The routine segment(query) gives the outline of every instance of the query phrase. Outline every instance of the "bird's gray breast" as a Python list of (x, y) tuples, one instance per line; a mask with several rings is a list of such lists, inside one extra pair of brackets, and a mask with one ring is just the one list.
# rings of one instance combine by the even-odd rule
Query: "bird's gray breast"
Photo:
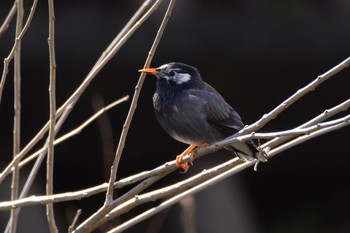
[(172, 98), (173, 102), (167, 102), (165, 97), (161, 97), (156, 92), (153, 97), (153, 101), (156, 117), (159, 123), (168, 134), (176, 140), (188, 144), (200, 145), (204, 143), (212, 143), (217, 141), (223, 139), (222, 135), (210, 125), (208, 124), (204, 110), (205, 100), (193, 95), (184, 92)]

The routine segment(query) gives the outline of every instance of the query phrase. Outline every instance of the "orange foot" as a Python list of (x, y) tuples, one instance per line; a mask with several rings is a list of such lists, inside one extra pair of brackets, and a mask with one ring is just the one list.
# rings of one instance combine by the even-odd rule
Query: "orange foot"
[[(183, 157), (187, 155), (193, 151), (196, 146), (194, 145), (190, 145), (186, 150), (176, 157), (176, 164), (177, 166), (182, 168), (184, 171), (185, 174), (188, 171), (189, 167), (189, 166), (188, 162), (183, 163)], [(192, 164), (192, 160), (191, 158), (191, 162)]]

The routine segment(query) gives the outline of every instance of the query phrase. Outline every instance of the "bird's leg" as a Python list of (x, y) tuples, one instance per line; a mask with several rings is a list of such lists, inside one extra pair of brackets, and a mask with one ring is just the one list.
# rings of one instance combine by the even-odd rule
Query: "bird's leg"
[(184, 169), (184, 173), (188, 171), (189, 167), (189, 166), (188, 162), (182, 163), (183, 157), (189, 154), (190, 154), (190, 161), (189, 161), (192, 166), (193, 164), (195, 153), (195, 152), (201, 148), (203, 148), (210, 145), (209, 143), (204, 143), (199, 146), (194, 145), (190, 145), (184, 152), (176, 157), (176, 165), (181, 168)]
[(190, 145), (186, 150), (176, 157), (176, 164), (177, 166), (182, 168), (184, 171), (184, 173), (188, 171), (189, 167), (188, 162), (183, 163), (183, 157), (187, 155), (193, 151), (196, 146), (194, 145)]

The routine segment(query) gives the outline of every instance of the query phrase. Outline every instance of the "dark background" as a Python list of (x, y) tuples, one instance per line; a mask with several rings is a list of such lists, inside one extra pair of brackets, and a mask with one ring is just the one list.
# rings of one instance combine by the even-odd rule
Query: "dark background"
[[(250, 0), (191, 0), (184, 1), (178, 0), (152, 64), (156, 66), (173, 61), (180, 61), (197, 67), (206, 81), (213, 85), (240, 114), (246, 124), (253, 123), (299, 89), (349, 56), (350, 48), (350, 2), (345, 0), (300, 1)], [(320, 137), (284, 152), (259, 167), (258, 173), (250, 169), (196, 194), (196, 227), (198, 232), (350, 232), (350, 191), (348, 173), (350, 165), (349, 132), (346, 128)], [(66, 100), (82, 81), (102, 52), (140, 5), (139, 1), (56, 1), (56, 43), (58, 107)], [(95, 122), (80, 134), (56, 147), (54, 193), (78, 190), (105, 182), (109, 174), (110, 165), (129, 106), (130, 101), (110, 110), (102, 122), (111, 132), (104, 130)], [(132, 95), (139, 75), (136, 70), (142, 68), (166, 8), (167, 0), (162, 7), (141, 27), (95, 79), (80, 99), (61, 131), (60, 135), (74, 128), (94, 113), (92, 103), (101, 97), (106, 104), (127, 94)], [(49, 64), (47, 43), (48, 27), (46, 2), (40, 2), (32, 24), (23, 41), (22, 52), (22, 127), (21, 140), (23, 148), (46, 122), (49, 114), (48, 101)], [(151, 99), (155, 88), (155, 78), (148, 77), (145, 81), (120, 165), (118, 177), (123, 177), (152, 168), (172, 159), (186, 147), (167, 136), (156, 122), (153, 112)], [(299, 125), (329, 108), (349, 98), (350, 70), (345, 70), (296, 103), (265, 127), (263, 131), (283, 130)], [(12, 159), (13, 94), (12, 69), (11, 65), (0, 108), (0, 138), (1, 170)], [(54, 205), (60, 230), (65, 232), (77, 209), (83, 208), (82, 221), (102, 204), (105, 195), (101, 194), (84, 200)], [(126, 232), (183, 232), (180, 222), (181, 208), (177, 204), (170, 210), (140, 224)], [(44, 206), (24, 207), (21, 213), (18, 232), (48, 232)], [(195, 162), (195, 166), (186, 174), (175, 173), (163, 183), (185, 178), (232, 156), (229, 152), (222, 151)], [(0, 40), (0, 58), (4, 60), (13, 45), (15, 19), (6, 33)], [(36, 195), (45, 193), (45, 169), (43, 168), (31, 193)], [(4, 20), (11, 6), (12, 1), (2, 1), (0, 5), (0, 23)], [(2, 200), (8, 200), (10, 177), (2, 184), (0, 192)], [(5, 227), (9, 212), (0, 212), (1, 230)], [(161, 225), (159, 231), (150, 231), (150, 223)], [(103, 149), (101, 136), (107, 137), (107, 149)], [(31, 3), (25, 2), (27, 17)], [(27, 175), (27, 170), (22, 171), (23, 180)], [(162, 214), (166, 214), (164, 222), (160, 221)]]

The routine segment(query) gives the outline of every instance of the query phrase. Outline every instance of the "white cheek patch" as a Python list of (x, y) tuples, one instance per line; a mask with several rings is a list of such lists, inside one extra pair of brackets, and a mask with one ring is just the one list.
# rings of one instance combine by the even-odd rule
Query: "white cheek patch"
[(191, 77), (191, 75), (186, 73), (179, 73), (174, 77), (174, 81), (178, 84), (186, 83), (186, 82), (190, 81)]
[(168, 66), (168, 64), (165, 64), (159, 67), (158, 68), (158, 69), (163, 70), (167, 68)]

